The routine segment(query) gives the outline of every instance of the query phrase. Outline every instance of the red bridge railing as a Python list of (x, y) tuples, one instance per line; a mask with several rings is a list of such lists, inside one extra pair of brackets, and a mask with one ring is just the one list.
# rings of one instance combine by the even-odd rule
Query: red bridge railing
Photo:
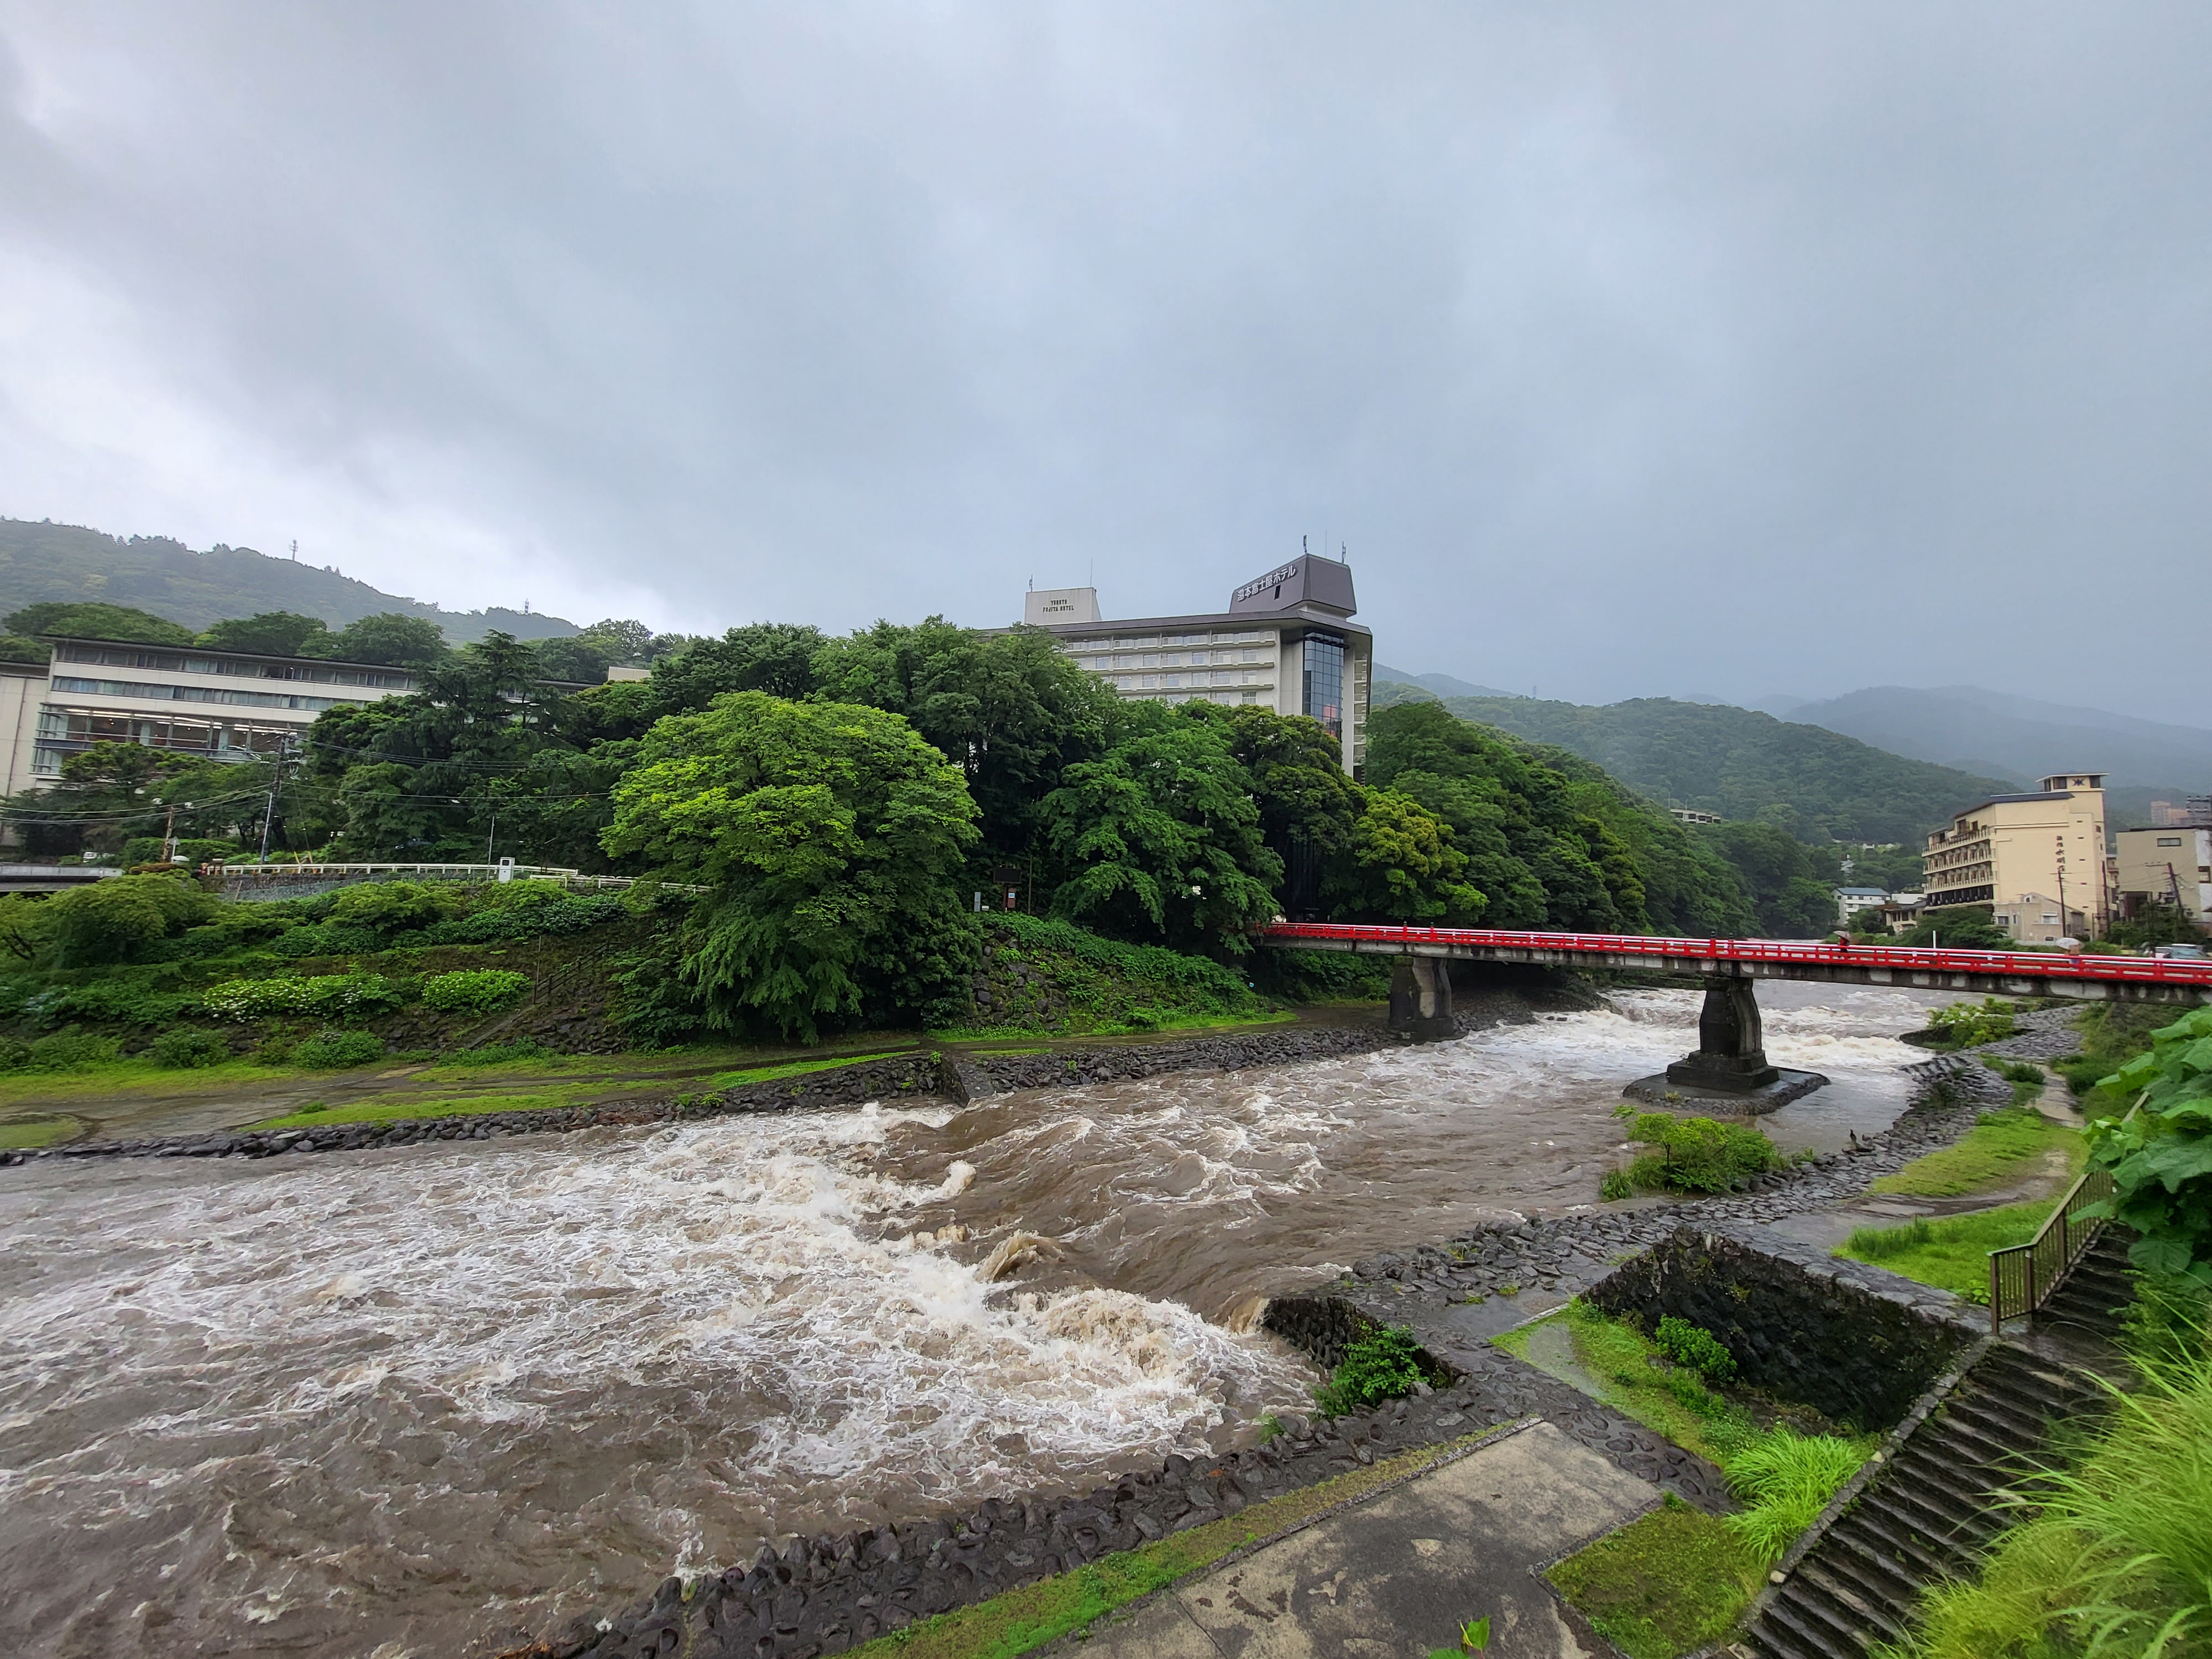
[(1288, 945), (1300, 940), (1348, 942), (1409, 947), (1425, 944), (1474, 949), (1534, 950), (1609, 957), (1690, 957), (1735, 962), (1888, 969), (2076, 981), (2167, 984), (2212, 990), (2212, 962), (2050, 952), (1973, 951), (1835, 944), (1832, 942), (1723, 939), (1351, 924), (1277, 923), (1255, 930), (1262, 941)]

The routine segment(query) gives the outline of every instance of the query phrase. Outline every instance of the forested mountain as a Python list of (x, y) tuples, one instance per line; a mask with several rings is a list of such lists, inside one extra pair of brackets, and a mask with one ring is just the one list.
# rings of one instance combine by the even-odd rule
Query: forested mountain
[(1451, 698), (1441, 705), (1455, 715), (1581, 755), (1652, 799), (1715, 812), (1725, 818), (1750, 821), (1773, 806), (1790, 809), (1793, 831), (1805, 840), (1917, 843), (1929, 829), (1990, 794), (2013, 791), (2018, 783), (1906, 758), (1831, 731), (1735, 708), (1645, 698), (1597, 708), (1527, 698)]
[(1967, 686), (1923, 689), (1883, 685), (1798, 707), (1789, 718), (1853, 737), (1900, 755), (2027, 781), (2062, 769), (2103, 772), (2111, 786), (2161, 787), (2175, 796), (2212, 790), (2212, 729), (2149, 721), (2092, 708), (2050, 703)]
[(564, 637), (579, 632), (577, 625), (562, 618), (497, 607), (458, 613), (414, 599), (392, 595), (331, 569), (222, 544), (199, 553), (167, 537), (118, 538), (85, 527), (0, 518), (0, 615), (44, 602), (100, 602), (141, 609), (198, 632), (222, 620), (280, 611), (314, 617), (337, 629), (374, 614), (393, 613), (433, 619), (455, 645), (473, 641), (495, 630), (525, 640)]
[(1440, 698), (1462, 696), (1506, 696), (1511, 694), (1490, 687), (1473, 684), (1443, 674), (1413, 674), (1378, 663), (1372, 667), (1372, 677), (1378, 685), (1382, 682), (1415, 686)]

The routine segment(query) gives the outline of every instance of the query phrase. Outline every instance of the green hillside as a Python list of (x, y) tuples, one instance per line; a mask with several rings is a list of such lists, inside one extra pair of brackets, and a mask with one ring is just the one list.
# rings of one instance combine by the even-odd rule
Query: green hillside
[(458, 613), (410, 598), (395, 596), (320, 566), (221, 544), (199, 553), (169, 538), (117, 538), (86, 527), (0, 519), (0, 616), (43, 602), (99, 602), (142, 609), (198, 632), (222, 620), (281, 611), (318, 618), (336, 629), (372, 614), (397, 612), (434, 620), (455, 645), (472, 641), (495, 629), (523, 640), (564, 637), (579, 632), (576, 625), (562, 618), (496, 607)]
[(1772, 805), (1791, 809), (1796, 832), (1805, 840), (1917, 843), (1927, 830), (1986, 796), (2018, 788), (2019, 784), (1902, 757), (1821, 727), (1790, 723), (1738, 708), (1644, 698), (1598, 708), (1526, 698), (1453, 697), (1443, 706), (1460, 717), (1579, 754), (1651, 799), (1747, 821)]

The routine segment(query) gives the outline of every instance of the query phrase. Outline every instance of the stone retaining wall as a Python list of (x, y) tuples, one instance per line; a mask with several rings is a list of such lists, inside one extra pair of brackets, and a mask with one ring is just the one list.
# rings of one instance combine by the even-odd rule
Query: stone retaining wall
[(1867, 1430), (1886, 1429), (1899, 1420), (1972, 1334), (1972, 1325), (1954, 1315), (1953, 1299), (1916, 1297), (1894, 1289), (1896, 1278), (1811, 1251), (1784, 1253), (1768, 1237), (1755, 1246), (1742, 1237), (1685, 1226), (1596, 1283), (1586, 1293), (1589, 1301), (1609, 1315), (1633, 1317), (1648, 1333), (1669, 1314), (1701, 1327), (1720, 1340), (1735, 1360), (1741, 1382), (1770, 1395), (1812, 1406), (1828, 1418)]

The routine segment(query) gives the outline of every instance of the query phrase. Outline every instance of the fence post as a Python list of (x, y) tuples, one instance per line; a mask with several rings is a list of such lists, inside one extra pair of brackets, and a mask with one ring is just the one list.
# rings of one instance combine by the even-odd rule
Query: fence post
[(1988, 1258), (1990, 1279), (1990, 1331), (1993, 1339), (2002, 1336), (2002, 1300), (2001, 1263), (2002, 1258), (2001, 1253), (1992, 1252)]

